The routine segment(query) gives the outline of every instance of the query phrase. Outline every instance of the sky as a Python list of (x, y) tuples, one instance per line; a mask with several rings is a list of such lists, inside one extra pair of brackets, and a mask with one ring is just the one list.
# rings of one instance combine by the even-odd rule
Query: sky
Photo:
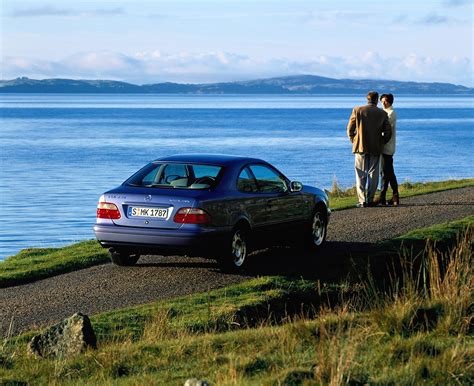
[(113, 79), (139, 84), (166, 82), (199, 83), (245, 80), (289, 75), (308, 74), (338, 78), (387, 79), (408, 81), (445, 82), (474, 87), (473, 70), (473, 0), (396, 0), (392, 1), (306, 0), (251, 0), (93, 1), (46, 1), (0, 0), (0, 34), (1, 76), (3, 80), (24, 76), (34, 78)]

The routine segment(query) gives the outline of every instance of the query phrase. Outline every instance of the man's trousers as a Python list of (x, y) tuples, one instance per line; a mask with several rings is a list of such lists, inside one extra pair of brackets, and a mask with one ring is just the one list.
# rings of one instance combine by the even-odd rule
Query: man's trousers
[(365, 154), (355, 153), (355, 160), (356, 186), (359, 203), (364, 203), (368, 204), (373, 202), (376, 191), (377, 190), (379, 174), (380, 156), (381, 155)]

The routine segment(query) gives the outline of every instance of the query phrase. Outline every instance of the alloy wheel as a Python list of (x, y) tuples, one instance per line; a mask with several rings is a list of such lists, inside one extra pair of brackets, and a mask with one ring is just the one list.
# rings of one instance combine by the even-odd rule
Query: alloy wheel
[(247, 255), (247, 244), (244, 236), (243, 235), (241, 230), (236, 230), (233, 236), (232, 241), (232, 254), (233, 262), (236, 267), (240, 267), (243, 265)]
[(326, 231), (326, 226), (324, 218), (322, 214), (318, 211), (319, 212), (316, 212), (313, 218), (312, 227), (312, 241), (315, 246), (320, 246), (324, 242)]

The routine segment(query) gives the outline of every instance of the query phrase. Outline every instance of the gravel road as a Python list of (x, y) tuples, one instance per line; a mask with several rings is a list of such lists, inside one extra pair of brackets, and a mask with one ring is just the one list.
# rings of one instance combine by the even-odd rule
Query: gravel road
[[(79, 311), (89, 315), (120, 308), (222, 287), (267, 274), (294, 274), (305, 276), (308, 267), (299, 265), (295, 250), (274, 248), (253, 255), (245, 274), (230, 274), (220, 272), (214, 261), (200, 258), (149, 256), (143, 256), (135, 267), (118, 267), (111, 264), (106, 264), (65, 274), (24, 285), (0, 289), (0, 334), (4, 337), (11, 322), (14, 334), (36, 327), (43, 327), (54, 323)], [(352, 209), (334, 212), (331, 217), (326, 246), (317, 257), (319, 267), (331, 266), (338, 256), (345, 255), (374, 243), (400, 235), (414, 229), (474, 215), (474, 186), (403, 199), (400, 207)]]

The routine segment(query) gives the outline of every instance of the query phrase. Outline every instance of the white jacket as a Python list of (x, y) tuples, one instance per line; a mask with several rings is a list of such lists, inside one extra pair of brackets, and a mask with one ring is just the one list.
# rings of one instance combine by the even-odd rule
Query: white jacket
[(382, 153), (388, 155), (394, 155), (396, 147), (396, 112), (394, 111), (392, 106), (391, 106), (386, 109), (383, 110), (388, 114), (388, 120), (391, 126), (392, 130), (392, 134), (391, 138), (388, 143), (385, 144)]

